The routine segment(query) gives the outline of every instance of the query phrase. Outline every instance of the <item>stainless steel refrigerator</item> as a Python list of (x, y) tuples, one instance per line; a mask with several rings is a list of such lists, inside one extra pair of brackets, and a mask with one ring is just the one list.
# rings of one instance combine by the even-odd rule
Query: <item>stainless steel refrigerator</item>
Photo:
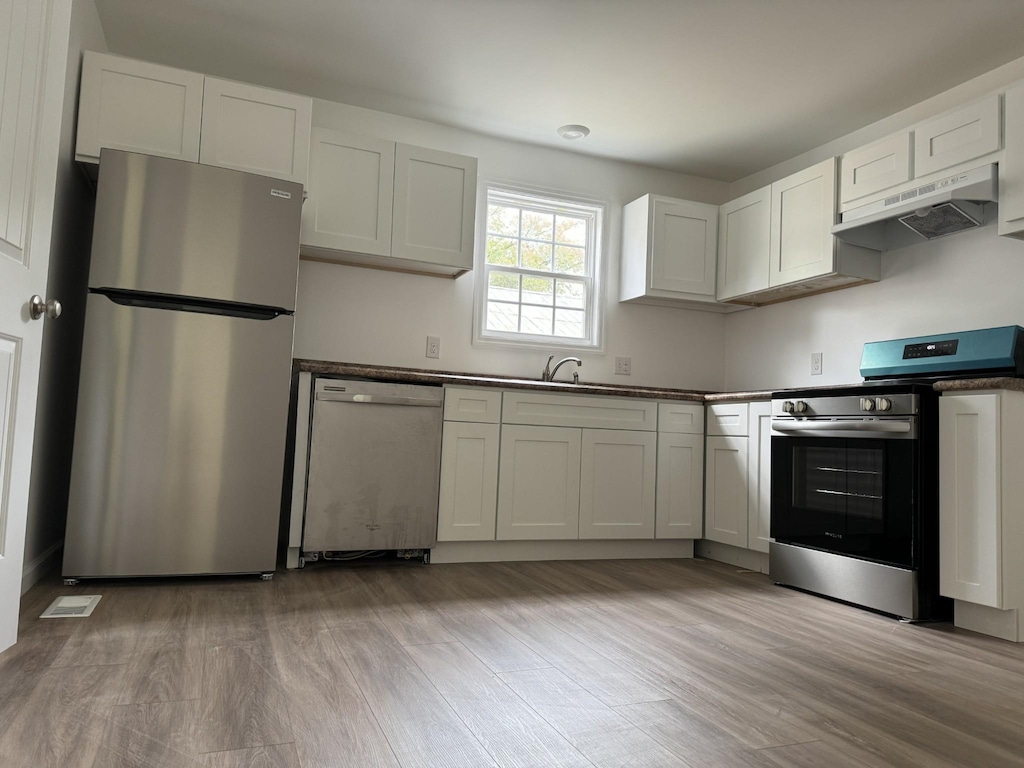
[(104, 149), (100, 161), (63, 571), (65, 578), (273, 572), (275, 565), (287, 426), (302, 191), (298, 184), (216, 167)]

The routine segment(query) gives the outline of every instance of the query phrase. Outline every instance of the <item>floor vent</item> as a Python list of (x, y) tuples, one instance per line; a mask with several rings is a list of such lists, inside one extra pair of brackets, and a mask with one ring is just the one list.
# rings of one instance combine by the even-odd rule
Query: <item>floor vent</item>
[(55, 618), (88, 617), (94, 610), (102, 595), (82, 595), (80, 596), (64, 596), (56, 598), (45, 611), (41, 614), (40, 618)]

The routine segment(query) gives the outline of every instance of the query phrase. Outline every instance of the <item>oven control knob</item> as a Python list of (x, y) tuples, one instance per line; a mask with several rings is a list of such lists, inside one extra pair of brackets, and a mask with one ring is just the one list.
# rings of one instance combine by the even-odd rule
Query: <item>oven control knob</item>
[(875, 408), (875, 401), (870, 398), (861, 398), (860, 405), (861, 403), (861, 410), (866, 411), (873, 411)]
[(883, 398), (877, 398), (876, 402), (876, 406), (877, 410), (882, 411), (887, 411), (891, 410), (892, 406), (892, 402), (890, 399), (882, 397)]
[(794, 406), (794, 411), (797, 413), (804, 413), (808, 410), (808, 406), (806, 402), (802, 401), (797, 401)]
[(792, 413), (794, 410), (794, 403), (790, 401), (784, 401), (782, 406), (783, 412), (788, 413)]

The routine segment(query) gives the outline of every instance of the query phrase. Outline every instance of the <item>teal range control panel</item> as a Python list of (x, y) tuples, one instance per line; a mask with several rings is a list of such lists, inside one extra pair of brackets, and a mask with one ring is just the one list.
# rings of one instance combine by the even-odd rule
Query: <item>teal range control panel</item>
[(946, 375), (976, 372), (1003, 373), (1013, 376), (1024, 376), (1024, 329), (1018, 325), (920, 337), (865, 343), (859, 372), (866, 379)]

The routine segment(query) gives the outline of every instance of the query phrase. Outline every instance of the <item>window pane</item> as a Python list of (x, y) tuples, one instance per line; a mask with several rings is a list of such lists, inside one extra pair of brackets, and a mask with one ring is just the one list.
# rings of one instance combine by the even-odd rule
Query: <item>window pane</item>
[(486, 260), (488, 264), (492, 264), (506, 266), (515, 266), (517, 262), (517, 254), (518, 240), (502, 237), (488, 236), (486, 248), (487, 249)]
[(574, 310), (556, 309), (555, 322), (555, 335), (563, 337), (584, 338), (584, 325), (585, 313), (582, 311)]
[(554, 215), (536, 212), (534, 211), (522, 210), (522, 226), (521, 237), (551, 241), (553, 238), (553, 233)]
[(520, 330), (522, 333), (526, 333), (540, 335), (552, 335), (552, 317), (553, 309), (550, 307), (523, 305), (521, 309), (522, 315), (522, 319)]
[(518, 331), (519, 313), (519, 306), (515, 304), (508, 304), (489, 301), (487, 305), (487, 315), (486, 326), (487, 330), (498, 331), (514, 332)]
[(491, 204), (488, 208), (488, 232), (514, 236), (518, 235), (519, 223), (519, 208), (502, 206)]
[(543, 278), (527, 276), (523, 276), (522, 304), (536, 304), (549, 306), (553, 304), (554, 294), (554, 280), (551, 278)]
[(489, 276), (488, 287), (488, 299), (500, 301), (519, 302), (519, 284), (520, 276), (518, 275), (501, 272), (491, 272)]
[(555, 249), (554, 271), (570, 274), (581, 275), (585, 274), (585, 249), (578, 247), (557, 245)]
[(557, 306), (562, 307), (585, 309), (586, 287), (584, 283), (572, 281), (557, 280)]
[(521, 267), (538, 270), (550, 271), (552, 264), (552, 246), (548, 244), (522, 241)]
[(555, 238), (556, 242), (574, 245), (582, 246), (586, 244), (587, 220), (573, 217), (561, 216), (556, 216), (555, 233)]

